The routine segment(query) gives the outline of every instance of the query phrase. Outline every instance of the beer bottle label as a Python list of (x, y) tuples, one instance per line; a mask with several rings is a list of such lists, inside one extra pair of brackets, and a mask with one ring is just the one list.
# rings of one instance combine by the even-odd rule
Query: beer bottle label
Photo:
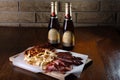
[(63, 35), (63, 40), (62, 38), (63, 46), (69, 47), (72, 46), (74, 46), (75, 42), (75, 38), (74, 35), (71, 31), (66, 31)]
[(49, 42), (54, 44), (55, 43), (59, 43), (60, 41), (60, 34), (57, 30), (53, 28), (54, 29), (50, 29), (48, 33), (48, 36)]

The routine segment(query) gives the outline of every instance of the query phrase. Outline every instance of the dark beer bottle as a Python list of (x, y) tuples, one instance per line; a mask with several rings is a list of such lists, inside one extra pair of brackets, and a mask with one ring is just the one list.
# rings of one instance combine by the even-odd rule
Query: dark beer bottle
[(62, 43), (63, 49), (68, 50), (72, 50), (75, 44), (74, 30), (74, 25), (72, 19), (72, 14), (71, 5), (72, 7), (71, 3), (67, 2), (66, 4), (65, 2), (65, 17), (63, 25), (63, 30)]
[(57, 2), (53, 1), (55, 2), (51, 2), (51, 12), (50, 19), (48, 27), (48, 43), (50, 43), (53, 47), (57, 47), (60, 42), (60, 26), (58, 21), (57, 12), (57, 6), (58, 8)]

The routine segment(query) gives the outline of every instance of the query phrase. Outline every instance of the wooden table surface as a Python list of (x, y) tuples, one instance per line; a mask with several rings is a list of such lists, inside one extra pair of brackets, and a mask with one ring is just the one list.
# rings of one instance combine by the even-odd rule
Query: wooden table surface
[[(120, 80), (120, 34), (115, 28), (111, 27), (85, 27), (83, 28), (75, 28), (75, 32), (76, 44), (73, 50), (75, 52), (86, 54), (93, 60), (93, 63), (84, 69), (82, 73), (80, 78), (76, 80)], [(54, 78), (41, 74), (36, 74), (13, 66), (9, 60), (9, 57), (23, 51), (27, 48), (34, 45), (38, 44), (42, 44), (47, 42), (47, 28), (24, 28), (18, 27), (20, 28), (14, 27), (9, 27), (3, 28), (5, 27), (0, 27), (0, 80), (55, 80)]]

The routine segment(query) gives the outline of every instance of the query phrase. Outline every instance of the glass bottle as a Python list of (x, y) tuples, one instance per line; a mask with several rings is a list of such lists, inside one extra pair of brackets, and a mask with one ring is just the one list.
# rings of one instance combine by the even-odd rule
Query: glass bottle
[(50, 19), (48, 27), (48, 43), (50, 43), (53, 47), (57, 47), (58, 45), (59, 43), (60, 45), (60, 25), (58, 21), (57, 12), (58, 5), (56, 4), (59, 4), (55, 1), (53, 2), (51, 2), (51, 12)]
[(67, 2), (66, 4), (65, 2), (65, 17), (63, 25), (63, 30), (62, 43), (63, 49), (68, 50), (72, 50), (75, 44), (75, 40), (74, 31), (74, 25), (72, 19), (72, 14), (71, 5), (72, 7), (71, 3)]

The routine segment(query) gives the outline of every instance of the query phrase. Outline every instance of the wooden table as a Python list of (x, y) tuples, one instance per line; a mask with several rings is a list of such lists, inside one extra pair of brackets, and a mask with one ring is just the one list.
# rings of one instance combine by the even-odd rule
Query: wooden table
[[(75, 46), (73, 50), (74, 51), (80, 53), (87, 54), (93, 61), (93, 63), (87, 67), (86, 67), (82, 73), (80, 78), (77, 80), (120, 80), (120, 34), (115, 28), (111, 27), (86, 27), (84, 28), (75, 28), (76, 45)], [(0, 80), (55, 80), (54, 78), (41, 74), (36, 74), (13, 66), (9, 60), (9, 57), (13, 55), (21, 52), (27, 48), (34, 45), (39, 44), (46, 43), (47, 41), (47, 28), (24, 28), (18, 27), (20, 28), (14, 27), (9, 27), (3, 28), (5, 27), (0, 27)]]

